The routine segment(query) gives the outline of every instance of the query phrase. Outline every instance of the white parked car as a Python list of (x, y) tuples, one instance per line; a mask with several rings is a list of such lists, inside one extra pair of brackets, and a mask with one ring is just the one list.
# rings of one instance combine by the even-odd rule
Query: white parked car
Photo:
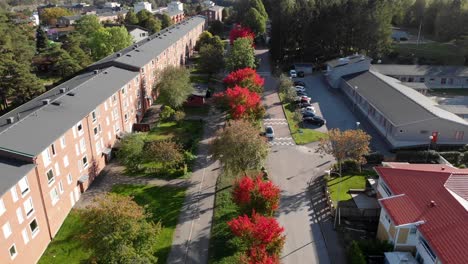
[(312, 106), (308, 106), (301, 109), (302, 114), (307, 113), (311, 113), (316, 114), (316, 111), (314, 107)]
[(265, 129), (265, 136), (269, 139), (273, 139), (274, 137), (274, 130), (272, 126), (267, 126)]
[(298, 91), (305, 92), (306, 91), (305, 87), (301, 86), (295, 86), (296, 91)]
[(297, 77), (297, 73), (296, 70), (290, 70), (290, 72), (289, 73), (291, 78), (296, 78)]

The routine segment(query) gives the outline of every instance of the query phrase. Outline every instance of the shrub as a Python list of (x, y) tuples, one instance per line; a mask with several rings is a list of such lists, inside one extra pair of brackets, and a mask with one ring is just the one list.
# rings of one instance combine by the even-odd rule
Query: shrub
[(366, 259), (361, 249), (356, 241), (352, 241), (349, 248), (348, 249), (347, 256), (348, 254), (348, 263), (353, 264), (366, 264)]
[[(263, 216), (254, 212), (251, 217), (246, 215), (242, 215), (232, 220), (227, 223), (232, 233), (239, 239), (242, 244), (241, 248), (249, 250), (253, 248), (260, 249), (264, 248), (268, 255), (273, 256), (279, 256), (285, 241), (285, 237), (283, 234), (284, 228), (279, 225), (275, 218)], [(251, 254), (253, 252), (247, 252), (247, 254)]]
[(461, 157), (461, 153), (457, 151), (450, 151), (446, 152), (439, 152), (439, 154), (449, 162), (454, 165), (456, 165), (460, 164)]
[[(360, 171), (360, 164), (356, 161), (351, 159), (347, 159), (342, 162), (342, 173), (356, 173)], [(333, 167), (333, 171), (339, 171), (339, 164), (334, 164)]]
[(183, 120), (185, 118), (186, 114), (182, 111), (179, 110), (175, 112), (173, 116), (174, 121), (179, 122)]
[(136, 172), (140, 169), (140, 165), (144, 158), (142, 154), (144, 146), (144, 136), (141, 134), (131, 134), (124, 137), (121, 141), (120, 147), (117, 153), (117, 157), (121, 163), (125, 165), (129, 171)]
[(363, 254), (367, 256), (372, 255), (384, 255), (385, 252), (392, 252), (394, 247), (392, 246), (394, 245), (387, 241), (376, 240), (378, 239), (374, 239), (370, 240), (362, 240), (358, 242), (359, 247)]
[(464, 165), (468, 164), (468, 151), (464, 151), (466, 152), (463, 152), (463, 154), (460, 158), (460, 163), (462, 164), (466, 164)]
[(427, 150), (423, 151), (398, 151), (396, 154), (396, 161), (400, 162), (419, 163), (438, 163), (439, 159), (439, 155), (436, 151), (432, 150), (427, 151)]
[(364, 156), (367, 162), (367, 164), (380, 164), (382, 163), (384, 159), (384, 155), (378, 152), (372, 152), (374, 153), (369, 153), (369, 154)]
[(240, 207), (242, 212), (249, 214), (253, 212), (271, 216), (279, 207), (280, 189), (270, 181), (264, 181), (261, 174), (255, 177), (245, 176), (238, 180), (234, 184), (233, 193), (232, 193), (234, 202)]
[(170, 120), (175, 113), (175, 110), (173, 109), (169, 106), (164, 106), (162, 110), (159, 115), (161, 121), (166, 121)]

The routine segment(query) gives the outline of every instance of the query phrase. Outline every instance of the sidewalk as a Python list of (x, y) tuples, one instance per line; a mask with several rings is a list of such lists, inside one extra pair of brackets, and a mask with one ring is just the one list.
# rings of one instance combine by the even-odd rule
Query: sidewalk
[(180, 263), (199, 263), (203, 264), (208, 262), (208, 252), (211, 230), (216, 183), (219, 172), (219, 163), (211, 160), (210, 157), (209, 143), (213, 138), (219, 125), (224, 119), (221, 113), (215, 112), (212, 108), (205, 121), (203, 140), (199, 143), (196, 163), (191, 177), (189, 181), (189, 187), (187, 190), (185, 199), (174, 235), (172, 247), (167, 262), (171, 264)]

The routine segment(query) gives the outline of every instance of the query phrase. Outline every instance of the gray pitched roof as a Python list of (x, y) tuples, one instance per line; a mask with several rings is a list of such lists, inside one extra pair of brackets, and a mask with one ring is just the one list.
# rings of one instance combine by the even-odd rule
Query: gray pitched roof
[(363, 60), (372, 60), (372, 59), (366, 56), (362, 55), (353, 55), (346, 57), (342, 58), (338, 58), (333, 60), (327, 61), (326, 64), (330, 66), (335, 68), (336, 67), (347, 65), (362, 61)]
[(138, 70), (162, 53), (174, 43), (183, 37), (196, 27), (205, 22), (205, 18), (202, 16), (196, 16), (185, 20), (177, 24), (171, 26), (153, 35), (148, 38), (109, 56), (91, 65), (91, 68), (107, 67), (111, 65), (121, 67), (125, 67), (131, 69)]
[(458, 115), (468, 115), (468, 106), (464, 105), (438, 105), (439, 108), (443, 109)]
[[(40, 101), (36, 100), (31, 105), (34, 110), (17, 122), (3, 130), (0, 134), (0, 149), (20, 153), (24, 155), (33, 157), (39, 154), (48, 146), (91, 112), (100, 104), (121, 88), (132, 79), (136, 77), (138, 73), (114, 67), (110, 67), (96, 74), (91, 73), (87, 73), (77, 76), (71, 80), (60, 85), (53, 89), (51, 103), (47, 105), (39, 106)], [(68, 88), (70, 91), (60, 94), (60, 88)], [(70, 92), (74, 93), (74, 97), (70, 95)], [(59, 101), (61, 105), (56, 105)]]
[(175, 16), (177, 15), (185, 13), (183, 12), (185, 11), (177, 10), (166, 10), (168, 11), (164, 11), (171, 17)]
[(348, 76), (343, 79), (353, 87), (358, 87), (357, 92), (367, 100), (371, 104), (381, 112), (396, 126), (408, 124), (436, 118), (441, 118), (467, 125), (468, 123), (454, 114), (437, 107), (435, 102), (431, 100), (427, 97), (411, 88), (403, 85), (397, 80), (379, 73), (370, 71), (366, 71), (361, 73)]
[(385, 75), (395, 75), (418, 76), (422, 76), (445, 77), (468, 77), (468, 67), (460, 66), (451, 66), (429, 65), (407, 65), (385, 64), (372, 64), (372, 69)]
[(13, 160), (1, 158), (0, 161), (0, 170), (1, 174), (0, 181), (0, 197), (4, 195), (8, 191), (21, 179), (31, 171), (35, 166), (35, 164), (23, 162), (24, 161)]

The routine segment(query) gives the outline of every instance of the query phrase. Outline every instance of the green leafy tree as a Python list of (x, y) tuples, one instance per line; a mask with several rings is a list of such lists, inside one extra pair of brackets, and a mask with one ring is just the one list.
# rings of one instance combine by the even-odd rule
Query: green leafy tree
[(84, 238), (85, 245), (92, 250), (94, 257), (98, 263), (156, 263), (158, 259), (154, 256), (155, 250), (155, 246), (157, 237), (161, 230), (161, 225), (152, 221), (152, 216), (150, 212), (146, 211), (144, 207), (138, 205), (131, 197), (114, 194), (110, 193), (96, 198), (94, 203), (85, 209), (80, 211), (81, 220), (87, 228)]
[(164, 13), (163, 13), (161, 17), (162, 29), (163, 27), (163, 29), (168, 27), (172, 25), (173, 23), (171, 18), (168, 14)]
[(237, 38), (234, 42), (232, 47), (226, 59), (226, 68), (230, 71), (234, 71), (238, 69), (249, 67), (254, 68), (256, 67), (255, 62), (254, 48), (253, 48), (251, 40), (247, 38)]
[(348, 262), (351, 264), (367, 264), (366, 259), (361, 249), (356, 241), (352, 241), (349, 247), (348, 252)]
[(93, 62), (90, 55), (91, 51), (87, 45), (87, 40), (85, 36), (80, 34), (73, 34), (73, 33), (68, 35), (66, 40), (61, 47), (66, 50), (75, 61), (78, 64), (83, 68), (88, 66)]
[(224, 62), (223, 58), (224, 54), (224, 53), (223, 49), (217, 48), (214, 45), (210, 44), (206, 44), (200, 48), (199, 55), (200, 56), (198, 62), (199, 66), (202, 71), (207, 73), (210, 74), (214, 74), (218, 72), (223, 68)]
[(211, 34), (221, 36), (223, 34), (224, 30), (224, 23), (218, 20), (214, 20), (216, 21), (212, 21), (209, 27), (209, 31)]
[(147, 20), (151, 17), (154, 17), (148, 10), (144, 9), (140, 11), (136, 14), (140, 26), (144, 26), (145, 25)]
[(256, 35), (260, 35), (265, 33), (266, 31), (266, 18), (261, 15), (255, 8), (250, 8), (245, 16), (243, 22), (241, 23), (245, 26), (249, 27)]
[(187, 69), (180, 67), (169, 66), (164, 69), (161, 74), (159, 82), (155, 84), (154, 88), (159, 92), (161, 102), (165, 103), (173, 108), (178, 108), (183, 105), (183, 104), (192, 93), (193, 89), (192, 85), (190, 81), (190, 73)]
[(132, 10), (128, 12), (125, 17), (125, 23), (135, 25), (139, 24), (139, 21), (137, 16), (134, 11), (133, 12)]
[(213, 36), (209, 31), (203, 31), (200, 35), (197, 42), (194, 49), (198, 51), (201, 46), (211, 43)]
[(48, 44), (48, 40), (47, 35), (44, 30), (40, 27), (38, 27), (36, 33), (36, 48), (38, 51), (42, 51), (47, 48)]
[(92, 55), (95, 60), (98, 60), (112, 53), (122, 49), (132, 44), (132, 39), (130, 35), (124, 27), (112, 27), (110, 28), (102, 28), (92, 33), (88, 43)]
[(181, 145), (173, 141), (169, 140), (163, 140), (161, 141), (153, 141), (149, 143), (146, 148), (147, 159), (151, 161), (161, 162), (164, 168), (173, 167), (183, 162), (184, 158), (183, 149)]
[(150, 30), (151, 34), (153, 34), (159, 32), (161, 29), (161, 21), (159, 19), (152, 17), (150, 17), (145, 23), (145, 27)]
[(213, 157), (221, 162), (226, 170), (235, 174), (236, 175), (242, 172), (245, 174), (248, 170), (253, 170), (261, 168), (268, 154), (268, 146), (266, 140), (259, 135), (258, 129), (253, 126), (250, 122), (242, 120), (238, 120), (236, 121), (232, 121), (222, 130), (218, 131), (217, 136), (212, 142), (212, 149)]
[(60, 7), (53, 7), (51, 8), (47, 8), (43, 9), (43, 11), (40, 16), (41, 20), (42, 21), (47, 24), (53, 26), (57, 24), (57, 19), (63, 16), (69, 16), (73, 15), (73, 13), (67, 9)]
[(121, 140), (121, 144), (119, 149), (117, 153), (117, 157), (121, 163), (125, 165), (128, 170), (135, 172), (140, 169), (140, 164), (143, 160), (142, 152), (144, 147), (144, 136), (137, 134), (130, 134), (125, 137)]
[(57, 45), (49, 50), (45, 55), (53, 60), (53, 72), (58, 76), (63, 77), (67, 77), (72, 75), (82, 69), (82, 68), (67, 51), (63, 49)]
[(97, 16), (95, 15), (85, 15), (76, 21), (75, 25), (75, 29), (80, 33), (84, 35), (89, 37), (94, 32), (99, 30), (103, 27), (100, 22)]

